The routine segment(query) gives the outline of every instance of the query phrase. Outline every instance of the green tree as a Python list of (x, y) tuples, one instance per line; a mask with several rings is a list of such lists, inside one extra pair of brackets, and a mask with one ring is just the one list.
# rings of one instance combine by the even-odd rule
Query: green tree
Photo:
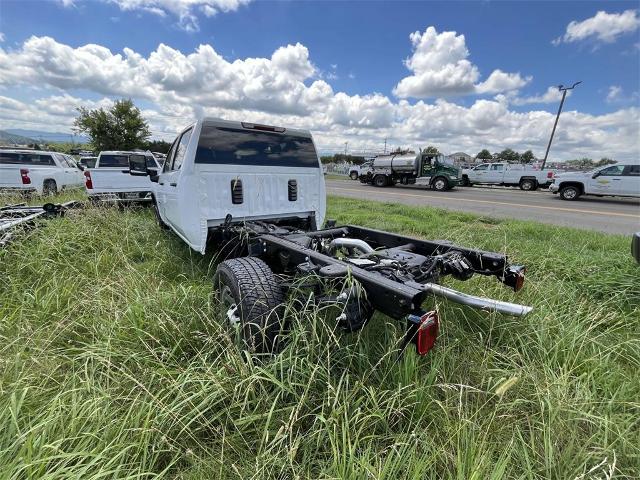
[(163, 140), (153, 140), (146, 142), (145, 149), (155, 152), (167, 154), (172, 144)]
[(599, 160), (600, 161), (595, 162), (595, 167), (599, 167), (617, 163), (615, 160), (605, 157), (604, 157)]
[(147, 140), (151, 134), (147, 123), (142, 116), (140, 111), (130, 99), (123, 99), (115, 102), (113, 106), (106, 110), (102, 108), (91, 110), (82, 107), (78, 108), (79, 115), (74, 122), (74, 130), (79, 133), (83, 133), (88, 135), (95, 150), (130, 150), (138, 148), (144, 148)]
[(517, 151), (516, 153), (513, 149), (508, 148), (499, 153), (499, 157), (501, 160), (509, 162), (517, 162), (520, 160), (520, 156)]
[(533, 162), (535, 160), (535, 156), (531, 150), (527, 150), (522, 154), (520, 156), (520, 161), (521, 163), (526, 164)]
[(434, 155), (438, 155), (440, 153), (437, 147), (433, 146), (428, 146), (423, 150), (422, 154), (423, 153)]
[(488, 149), (482, 149), (476, 156), (477, 159), (484, 160), (490, 160), (493, 158), (491, 153), (490, 153)]

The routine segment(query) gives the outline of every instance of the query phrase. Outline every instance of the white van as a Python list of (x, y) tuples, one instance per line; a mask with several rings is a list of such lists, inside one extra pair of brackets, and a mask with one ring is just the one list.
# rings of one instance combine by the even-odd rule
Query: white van
[(549, 190), (555, 194), (559, 193), (560, 198), (564, 200), (576, 200), (582, 195), (640, 197), (640, 162), (620, 162), (616, 164), (598, 168), (589, 172), (578, 172), (557, 174)]

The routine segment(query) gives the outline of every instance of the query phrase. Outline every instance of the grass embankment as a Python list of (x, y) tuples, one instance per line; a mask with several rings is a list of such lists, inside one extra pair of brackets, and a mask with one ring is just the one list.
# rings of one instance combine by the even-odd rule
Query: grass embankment
[(379, 314), (360, 334), (334, 334), (319, 314), (299, 308), (290, 346), (272, 361), (253, 365), (243, 362), (224, 332), (211, 293), (213, 258), (192, 253), (177, 237), (159, 231), (149, 209), (119, 211), (114, 208), (89, 208), (46, 223), (0, 253), (0, 478), (147, 478), (155, 475), (184, 478), (351, 478), (356, 479), (505, 478), (635, 477), (640, 469), (640, 300), (639, 269), (629, 254), (629, 238), (512, 221), (499, 221), (439, 210), (330, 198), (329, 213), (341, 223), (354, 223), (510, 253), (511, 261), (529, 266), (526, 289), (516, 295), (488, 277), (449, 283), (470, 292), (533, 305), (536, 311), (526, 318), (511, 318), (438, 302), (443, 323), (437, 348), (424, 358), (409, 353), (397, 364), (394, 350), (402, 332), (393, 321)]

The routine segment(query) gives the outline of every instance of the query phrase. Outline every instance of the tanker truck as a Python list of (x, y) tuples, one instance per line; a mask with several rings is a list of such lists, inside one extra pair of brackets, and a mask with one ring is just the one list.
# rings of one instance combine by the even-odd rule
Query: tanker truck
[(378, 187), (392, 186), (399, 183), (403, 185), (415, 184), (427, 186), (437, 191), (446, 191), (459, 184), (461, 177), (460, 169), (450, 164), (445, 163), (443, 155), (439, 154), (408, 152), (404, 153), (379, 156), (375, 158), (367, 169), (361, 172), (359, 178), (362, 183), (371, 184)]

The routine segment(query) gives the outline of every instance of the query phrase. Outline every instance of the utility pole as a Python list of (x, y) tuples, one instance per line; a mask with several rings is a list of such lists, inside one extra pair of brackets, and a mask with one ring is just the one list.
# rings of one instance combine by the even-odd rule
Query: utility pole
[(563, 91), (562, 96), (558, 111), (547, 147), (541, 168), (541, 171), (544, 170), (552, 142), (558, 122), (568, 90), (572, 90), (573, 89), (582, 82), (578, 81), (570, 87), (564, 87), (562, 84), (558, 86), (559, 91)]
[(347, 154), (348, 142), (345, 142), (345, 149), (344, 153), (346, 157)]
[(387, 138), (385, 138), (384, 143), (384, 154), (386, 154), (387, 140)]

